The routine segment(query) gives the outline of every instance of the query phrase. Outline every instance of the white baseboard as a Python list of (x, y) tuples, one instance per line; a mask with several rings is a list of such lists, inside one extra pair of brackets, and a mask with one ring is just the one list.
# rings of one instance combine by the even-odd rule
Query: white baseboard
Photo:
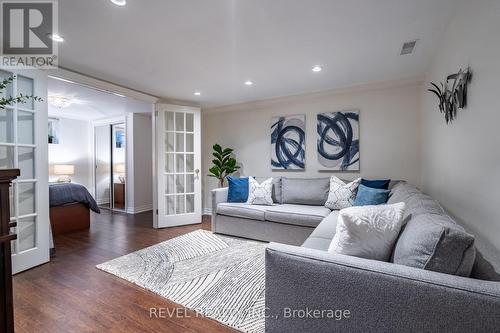
[(204, 208), (203, 211), (203, 215), (211, 215), (212, 213), (212, 209), (210, 208)]
[(136, 214), (144, 212), (153, 210), (153, 206), (152, 204), (149, 204), (145, 205), (137, 206), (133, 207), (129, 207), (126, 209), (126, 213), (131, 214)]

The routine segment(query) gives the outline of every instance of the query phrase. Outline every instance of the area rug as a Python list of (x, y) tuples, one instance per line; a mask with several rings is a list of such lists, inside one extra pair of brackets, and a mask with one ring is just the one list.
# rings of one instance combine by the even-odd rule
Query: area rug
[(242, 332), (264, 332), (264, 294), (265, 274), (264, 259), (265, 243), (217, 235), (205, 230), (198, 230), (112, 260), (97, 266), (97, 268), (117, 276), (148, 290), (195, 312), (200, 315), (212, 318)]

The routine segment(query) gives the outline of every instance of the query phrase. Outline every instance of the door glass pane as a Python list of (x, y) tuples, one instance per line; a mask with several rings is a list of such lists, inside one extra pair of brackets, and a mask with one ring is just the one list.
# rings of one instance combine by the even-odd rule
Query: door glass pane
[[(18, 76), (17, 83), (18, 96), (20, 94), (27, 96), (32, 96), (33, 94), (33, 79), (21, 76)], [(20, 107), (32, 110), (34, 109), (34, 103), (32, 99), (28, 99), (24, 104), (19, 105)]]
[(186, 152), (194, 152), (194, 135), (192, 134), (186, 134)]
[(193, 193), (194, 191), (194, 175), (192, 174), (187, 174), (186, 177), (186, 193)]
[(194, 155), (192, 154), (186, 154), (186, 172), (194, 172)]
[(15, 206), (14, 201), (15, 197), (14, 186), (16, 185), (12, 185), (9, 189), (9, 193), (10, 207), (10, 218), (15, 217), (16, 213), (15, 210)]
[(18, 158), (18, 164), (20, 171), (20, 179), (35, 179), (34, 169), (35, 171), (35, 152), (34, 148), (24, 147), (19, 147), (18, 150), (19, 153)]
[(190, 195), (186, 195), (186, 213), (193, 213), (194, 211), (194, 194)]
[[(11, 253), (13, 254), (17, 253), (16, 242), (16, 240), (12, 240), (11, 243)], [(17, 233), (16, 228), (11, 228), (10, 231), (11, 234), (16, 233)]]
[(14, 166), (14, 148), (9, 146), (0, 146), (0, 169), (12, 169)]
[(184, 113), (175, 113), (175, 127), (176, 131), (184, 131)]
[(176, 133), (176, 152), (184, 152), (184, 134), (182, 133)]
[(18, 220), (17, 232), (18, 238), (19, 248), (19, 252), (21, 252), (35, 247), (36, 243), (36, 237), (35, 239), (36, 231), (36, 223), (35, 225), (36, 217), (30, 217), (28, 218), (23, 218)]
[(174, 154), (166, 154), (165, 157), (165, 172), (170, 173), (174, 173)]
[(181, 173), (184, 172), (184, 155), (182, 154), (176, 154), (176, 171), (177, 173)]
[(171, 215), (175, 214), (175, 196), (166, 196), (166, 209), (167, 215)]
[(166, 152), (174, 152), (174, 133), (166, 133), (165, 142)]
[(190, 113), (186, 113), (186, 132), (193, 132), (194, 130), (194, 115)]
[(17, 187), (19, 200), (19, 205), (18, 210), (20, 216), (35, 213), (35, 183), (17, 183)]
[(14, 120), (13, 111), (8, 109), (0, 109), (0, 142), (7, 143), (13, 143), (14, 141)]
[(185, 212), (185, 195), (177, 195), (176, 198), (176, 214), (184, 214)]
[(176, 175), (176, 193), (185, 193), (184, 175)]
[(28, 112), (18, 111), (18, 143), (25, 144), (34, 144), (34, 113)]
[(172, 112), (165, 112), (165, 129), (168, 131), (173, 131), (174, 129), (174, 113)]
[[(6, 98), (12, 97), (13, 93), (13, 84), (11, 83), (9, 83), (6, 88), (0, 91), (0, 96)], [(0, 70), (0, 80), (2, 81), (10, 77), (14, 74), (3, 71)]]
[(175, 176), (173, 175), (167, 175), (166, 177), (166, 181), (165, 194), (174, 194), (175, 192)]

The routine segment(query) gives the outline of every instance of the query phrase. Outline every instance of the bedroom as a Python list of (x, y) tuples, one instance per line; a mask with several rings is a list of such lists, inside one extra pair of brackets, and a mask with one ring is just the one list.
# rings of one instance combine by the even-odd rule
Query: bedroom
[[(151, 105), (119, 94), (52, 76), (48, 80), (48, 155), (50, 222), (55, 245), (67, 238), (84, 237), (87, 232), (98, 232), (99, 228), (94, 225), (99, 220), (108, 221), (107, 215), (118, 215), (135, 214), (152, 210), (152, 197), (141, 197), (141, 203), (134, 199), (134, 191), (152, 192), (151, 179), (151, 172), (141, 172), (142, 179), (133, 187), (135, 161), (129, 157), (133, 155), (134, 149), (151, 150), (151, 141), (131, 135), (134, 127), (142, 126), (140, 130), (147, 131), (151, 129)], [(151, 164), (151, 153), (148, 160), (142, 162)]]

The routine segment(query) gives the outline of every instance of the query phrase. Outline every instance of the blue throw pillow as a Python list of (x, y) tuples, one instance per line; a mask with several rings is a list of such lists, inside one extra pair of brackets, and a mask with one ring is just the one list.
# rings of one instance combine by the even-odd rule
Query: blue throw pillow
[(229, 176), (228, 179), (228, 202), (239, 203), (246, 202), (248, 198), (249, 182), (248, 177), (242, 178), (233, 177)]
[(383, 204), (387, 203), (390, 192), (390, 190), (378, 189), (368, 187), (364, 185), (360, 184), (358, 188), (358, 192), (353, 204), (354, 206), (377, 205)]
[(361, 184), (367, 187), (378, 189), (383, 189), (387, 190), (389, 186), (391, 180), (390, 179), (384, 180), (372, 180), (362, 179), (361, 182)]

